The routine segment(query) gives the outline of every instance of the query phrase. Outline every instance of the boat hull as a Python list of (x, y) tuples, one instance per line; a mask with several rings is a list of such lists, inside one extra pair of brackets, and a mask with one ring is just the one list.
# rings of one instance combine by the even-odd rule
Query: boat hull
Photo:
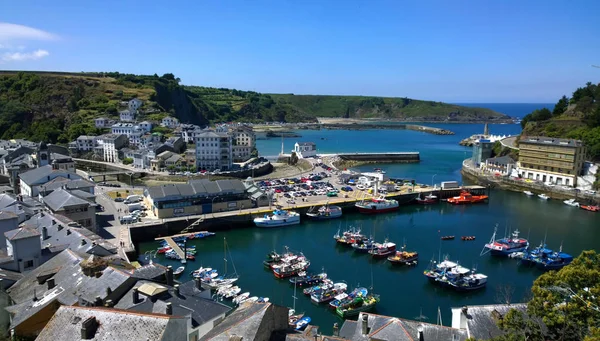
[(393, 212), (398, 210), (400, 206), (396, 206), (379, 209), (374, 209), (369, 207), (357, 206), (357, 208), (360, 213), (367, 214), (379, 214)]
[(527, 249), (527, 245), (523, 247), (515, 248), (505, 250), (501, 250), (491, 249), (490, 251), (490, 255), (498, 257), (509, 257), (511, 254), (524, 251)]
[(278, 227), (294, 225), (300, 224), (300, 219), (290, 219), (288, 220), (280, 220), (282, 221), (274, 220), (255, 220), (254, 222), (257, 227)]

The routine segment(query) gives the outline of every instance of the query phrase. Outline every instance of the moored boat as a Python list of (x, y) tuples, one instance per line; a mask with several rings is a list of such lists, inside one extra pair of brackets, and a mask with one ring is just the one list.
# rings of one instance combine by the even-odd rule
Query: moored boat
[(446, 272), (453, 268), (458, 267), (458, 264), (450, 261), (446, 259), (438, 264), (432, 260), (428, 269), (424, 271), (424, 275), (431, 281), (435, 281), (441, 274)]
[(403, 246), (401, 251), (397, 251), (395, 254), (388, 257), (387, 260), (391, 263), (395, 265), (407, 265), (412, 264), (417, 262), (419, 256), (417, 252), (409, 252), (405, 250), (405, 246)]
[(463, 190), (460, 194), (459, 196), (452, 197), (447, 199), (447, 202), (456, 205), (482, 203), (486, 202), (488, 200), (488, 196), (486, 195), (473, 195), (467, 191)]
[(370, 311), (375, 308), (380, 299), (379, 295), (370, 294), (365, 297), (358, 297), (354, 299), (352, 303), (348, 306), (344, 308), (340, 307), (336, 309), (336, 313), (343, 318), (358, 316), (361, 312)]
[(316, 290), (311, 293), (311, 301), (318, 303), (322, 303), (327, 302), (334, 299), (338, 295), (345, 292), (347, 289), (347, 284), (342, 282), (338, 283), (334, 283), (332, 287), (325, 288), (327, 289)]
[(337, 243), (344, 245), (350, 246), (356, 243), (359, 243), (366, 238), (362, 233), (361, 235), (361, 230), (359, 229), (351, 228), (351, 229), (342, 233), (339, 233), (342, 231), (338, 230), (337, 232), (334, 236), (333, 238), (335, 239)]
[(461, 236), (461, 240), (466, 241), (472, 241), (476, 239), (476, 237), (474, 236)]
[(513, 253), (525, 251), (528, 247), (529, 243), (527, 239), (519, 238), (519, 230), (515, 230), (510, 238), (495, 239), (497, 231), (497, 225), (489, 242), (483, 247), (489, 249), (491, 256), (508, 256)]
[(185, 267), (183, 266), (181, 266), (177, 268), (173, 273), (174, 276), (179, 276), (185, 271)]
[(594, 205), (581, 205), (580, 208), (591, 212), (599, 212), (600, 210), (600, 206)]
[(395, 253), (396, 249), (396, 244), (391, 242), (388, 242), (387, 239), (384, 243), (380, 244), (376, 244), (376, 247), (368, 252), (369, 254), (373, 256), (373, 258), (386, 258), (391, 255)]
[(451, 236), (443, 236), (442, 235), (441, 240), (451, 240), (455, 239), (455, 236), (453, 235), (449, 235)]
[(301, 287), (304, 286), (313, 286), (320, 283), (327, 278), (327, 274), (323, 272), (324, 273), (317, 274), (313, 274), (299, 273), (297, 277), (290, 278), (289, 280), (291, 284), (296, 285)]
[(294, 225), (300, 223), (300, 216), (297, 212), (284, 210), (277, 207), (270, 216), (266, 214), (262, 217), (255, 218), (254, 223), (259, 227), (274, 227)]
[(538, 197), (539, 198), (543, 200), (548, 200), (549, 198), (550, 197), (543, 193), (541, 194), (539, 194)]
[(524, 191), (523, 193), (527, 195), (528, 196), (532, 196), (535, 194), (530, 191)]
[(575, 207), (579, 207), (580, 205), (579, 203), (574, 200), (576, 199), (567, 199), (569, 200), (564, 200), (563, 203), (569, 206)]
[(295, 330), (304, 330), (309, 323), (311, 322), (311, 318), (306, 316), (303, 316), (296, 324)]
[(359, 288), (355, 288), (352, 292), (348, 293), (343, 293), (335, 296), (334, 300), (329, 302), (329, 308), (336, 309), (341, 307), (344, 308), (351, 304), (353, 300), (357, 297), (365, 297), (368, 293), (368, 289), (361, 287)]
[(309, 266), (311, 262), (306, 259), (296, 263), (287, 263), (283, 264), (279, 267), (274, 267), (272, 271), (276, 278), (286, 278), (290, 277), (295, 276), (299, 273), (305, 271)]
[(376, 244), (373, 239), (369, 238), (369, 239), (359, 241), (359, 242), (351, 244), (355, 252), (363, 253), (367, 253), (372, 250), (376, 248)]
[(338, 218), (342, 216), (342, 210), (340, 206), (326, 204), (315, 211), (310, 211), (305, 214), (312, 219), (320, 219), (318, 220), (327, 219), (331, 219)]
[(355, 204), (360, 213), (369, 214), (374, 214), (385, 213), (395, 211), (399, 209), (399, 205), (398, 201), (394, 200), (387, 200), (384, 195), (378, 198), (374, 198), (370, 200), (364, 200)]
[(424, 197), (420, 194), (419, 195), (417, 198), (415, 198), (416, 203), (421, 204), (427, 205), (428, 204), (433, 204), (437, 202), (438, 201), (438, 197), (432, 194), (430, 194)]

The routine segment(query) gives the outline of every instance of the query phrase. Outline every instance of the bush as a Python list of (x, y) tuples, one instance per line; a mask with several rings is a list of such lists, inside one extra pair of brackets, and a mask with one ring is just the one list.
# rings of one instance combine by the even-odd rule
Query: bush
[(128, 165), (133, 163), (133, 159), (131, 158), (124, 158), (122, 161), (122, 162), (124, 165)]

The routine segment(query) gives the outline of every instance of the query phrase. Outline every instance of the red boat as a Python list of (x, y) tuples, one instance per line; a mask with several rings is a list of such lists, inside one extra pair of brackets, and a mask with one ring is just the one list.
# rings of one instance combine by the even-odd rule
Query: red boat
[(376, 244), (376, 248), (369, 250), (369, 254), (373, 256), (375, 258), (386, 258), (391, 255), (395, 254), (396, 250), (396, 245), (395, 243), (387, 242), (387, 241), (382, 244)]
[(473, 195), (470, 193), (466, 191), (462, 191), (459, 196), (448, 198), (447, 201), (452, 204), (458, 205), (469, 204), (482, 203), (487, 201), (488, 197), (487, 195)]
[(293, 264), (286, 264), (280, 267), (273, 269), (273, 273), (276, 278), (286, 278), (296, 276), (301, 272), (306, 271), (311, 263), (307, 260), (302, 262)]
[(395, 211), (399, 209), (399, 205), (398, 201), (394, 200), (388, 200), (383, 196), (377, 199), (373, 198), (372, 200), (366, 200), (356, 203), (355, 205), (358, 209), (360, 213), (368, 214), (372, 214), (385, 213)]
[(581, 205), (580, 208), (588, 211), (595, 212), (599, 212), (600, 210), (600, 206), (594, 205)]
[(160, 249), (159, 248), (157, 252), (160, 254), (163, 254), (172, 249), (170, 246), (166, 246), (168, 247), (164, 247)]
[(433, 204), (437, 202), (437, 196), (435, 196), (432, 194), (430, 194), (424, 197), (421, 196), (421, 194), (414, 200), (419, 204)]

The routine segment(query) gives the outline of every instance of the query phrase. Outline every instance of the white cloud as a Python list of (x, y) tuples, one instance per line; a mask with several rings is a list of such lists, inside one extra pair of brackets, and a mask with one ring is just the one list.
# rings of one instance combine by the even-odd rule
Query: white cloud
[(54, 40), (58, 39), (58, 36), (48, 32), (42, 30), (27, 26), (22, 25), (3, 22), (0, 22), (0, 41), (11, 41), (34, 40)]
[(7, 62), (14, 62), (32, 60), (37, 60), (45, 57), (49, 55), (48, 51), (40, 49), (34, 51), (21, 53), (22, 52), (15, 52), (13, 53), (7, 52), (0, 55), (0, 61)]

